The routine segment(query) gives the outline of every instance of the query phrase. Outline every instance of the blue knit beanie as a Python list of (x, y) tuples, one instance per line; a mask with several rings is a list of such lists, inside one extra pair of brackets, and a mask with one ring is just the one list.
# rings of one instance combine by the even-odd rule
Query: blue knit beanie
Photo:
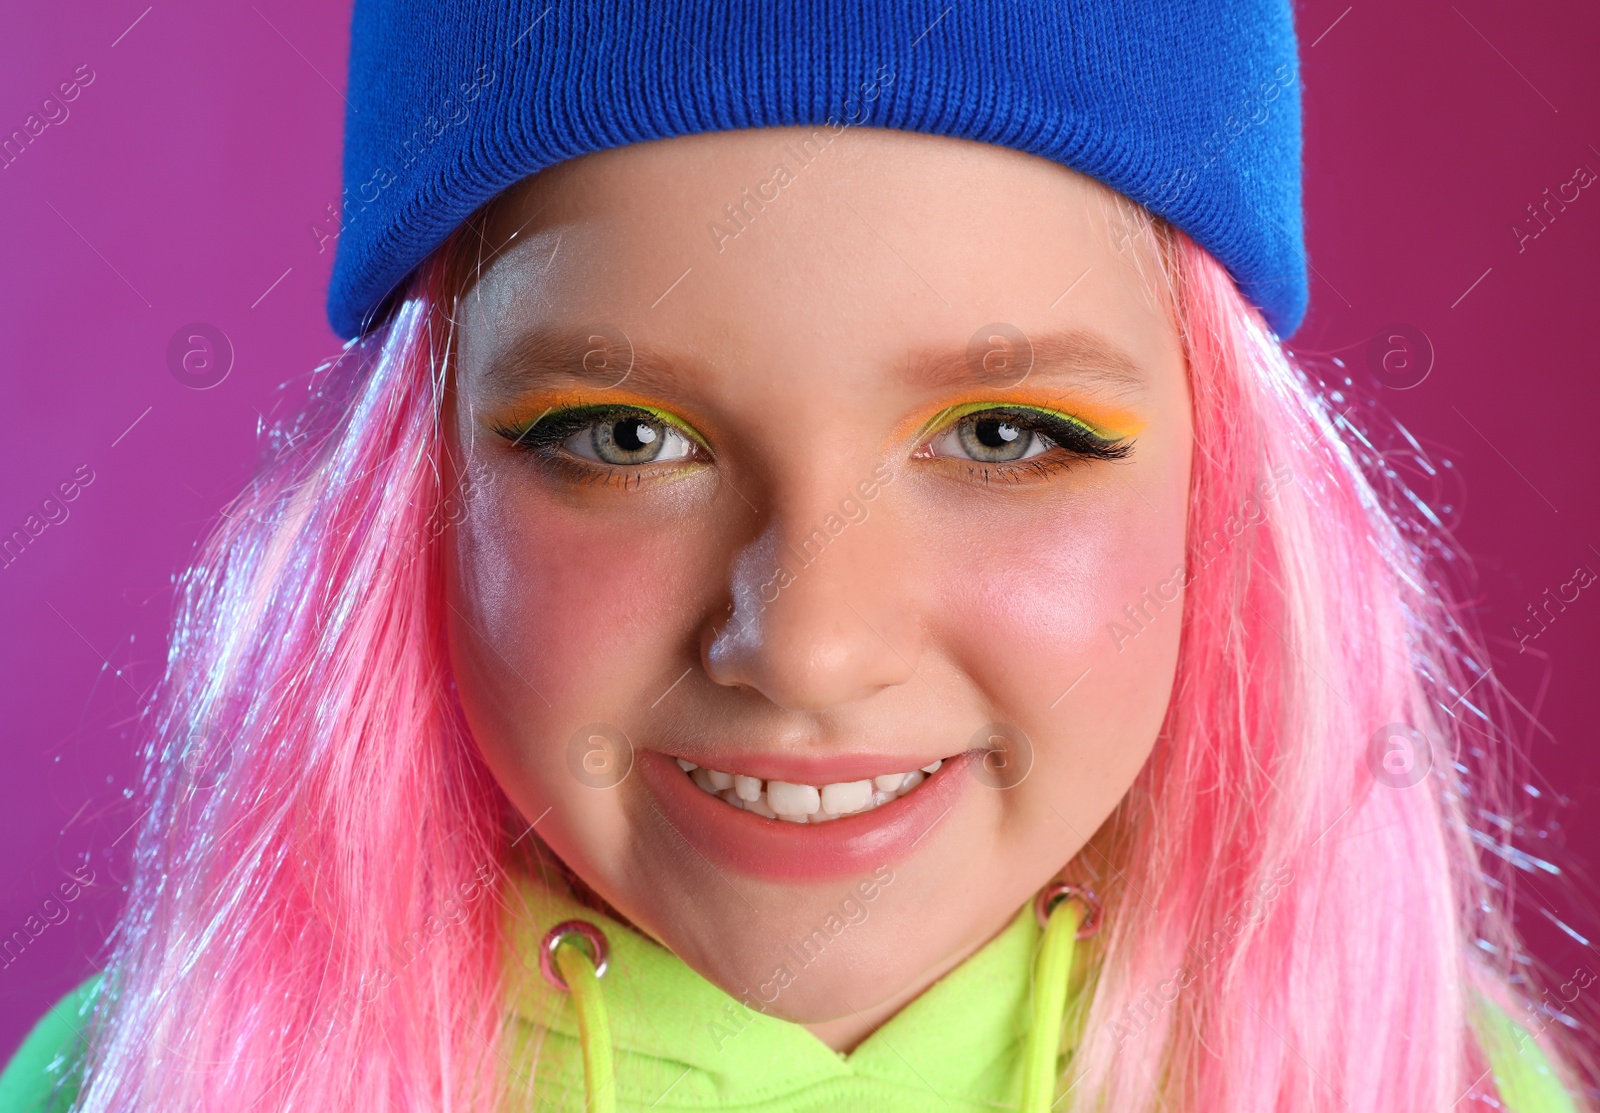
[(880, 126), (978, 140), (1053, 159), (1107, 184), (1180, 227), (1224, 264), (1278, 334), (1287, 338), (1304, 316), (1307, 288), (1301, 213), (1298, 63), (1289, 0), (785, 0), (355, 0), (349, 72), (342, 225), (327, 309), (334, 329), (347, 338), (370, 328), (407, 275), (479, 206), (529, 174), (578, 155), (636, 142), (702, 132), (785, 125)]

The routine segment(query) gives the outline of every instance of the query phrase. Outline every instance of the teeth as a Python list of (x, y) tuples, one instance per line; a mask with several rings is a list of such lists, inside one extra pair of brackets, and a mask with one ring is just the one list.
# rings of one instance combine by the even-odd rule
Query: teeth
[(769, 806), (782, 817), (808, 815), (818, 810), (820, 806), (820, 793), (816, 787), (780, 781), (771, 781), (767, 789)]
[(752, 812), (765, 818), (797, 823), (820, 823), (874, 809), (910, 792), (943, 765), (942, 758), (911, 772), (880, 775), (867, 779), (816, 786), (780, 781), (764, 782), (761, 778), (704, 768), (679, 757), (677, 763), (697, 786), (734, 807)]
[(853, 782), (828, 784), (820, 790), (820, 803), (823, 811), (835, 816), (847, 814), (864, 809), (870, 802), (873, 790), (872, 781), (862, 780)]

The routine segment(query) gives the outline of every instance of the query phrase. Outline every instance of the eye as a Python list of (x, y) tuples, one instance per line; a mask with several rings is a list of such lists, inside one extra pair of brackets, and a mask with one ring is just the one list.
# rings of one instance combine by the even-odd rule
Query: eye
[(1053, 463), (1062, 463), (1061, 457), (1089, 459), (1120, 459), (1127, 456), (1132, 446), (1129, 440), (1107, 437), (1080, 420), (1048, 410), (1022, 406), (967, 407), (928, 442), (924, 454), (992, 465), (1003, 465), (1033, 461), (1054, 453)]
[(977, 462), (1000, 463), (1026, 459), (1041, 454), (1047, 447), (1043, 437), (1027, 422), (1003, 411), (990, 411), (963, 417), (933, 443), (937, 453), (945, 455), (964, 455)]
[(564, 442), (564, 447), (580, 457), (612, 465), (632, 465), (685, 459), (693, 455), (693, 445), (686, 437), (666, 423), (641, 414), (630, 413), (622, 415), (607, 415), (592, 422)]
[(579, 406), (544, 415), (526, 427), (498, 430), (516, 446), (552, 459), (564, 454), (598, 465), (621, 467), (682, 462), (696, 458), (697, 442), (680, 426), (663, 414), (639, 406)]

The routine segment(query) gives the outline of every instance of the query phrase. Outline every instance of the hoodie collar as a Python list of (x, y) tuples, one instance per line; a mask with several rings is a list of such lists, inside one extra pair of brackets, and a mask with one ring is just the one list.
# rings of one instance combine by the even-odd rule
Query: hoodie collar
[(801, 1025), (752, 1010), (702, 977), (665, 947), (539, 880), (520, 875), (510, 889), (508, 978), (511, 1036), (507, 1057), (515, 1092), (527, 1094), (531, 1071), (538, 1102), (582, 1108), (584, 1082), (576, 1016), (567, 995), (551, 986), (539, 973), (538, 948), (545, 932), (564, 919), (584, 919), (602, 929), (610, 945), (610, 966), (601, 984), (610, 1021), (621, 1103), (664, 1110), (801, 1109), (838, 1107), (929, 1108), (934, 1095), (949, 1109), (990, 1108), (1016, 1102), (1033, 954), (1041, 934), (1030, 907), (1024, 907), (997, 936), (892, 1017), (847, 1055), (833, 1051)]

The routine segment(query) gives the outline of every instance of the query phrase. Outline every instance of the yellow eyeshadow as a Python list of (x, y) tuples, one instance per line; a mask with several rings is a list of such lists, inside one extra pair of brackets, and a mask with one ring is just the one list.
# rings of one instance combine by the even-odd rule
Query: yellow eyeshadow
[[(910, 415), (898, 424), (885, 442), (885, 447), (913, 436), (918, 440), (942, 426), (984, 409), (1011, 407), (1041, 411), (1083, 427), (1093, 435), (1107, 441), (1125, 440), (1137, 435), (1145, 426), (1145, 421), (1134, 413), (1093, 402), (1060, 396), (1017, 395), (1006, 391), (987, 393), (972, 390), (964, 397), (943, 400), (937, 407)], [(581, 389), (556, 389), (537, 392), (518, 399), (506, 425), (526, 429), (545, 417), (569, 409), (610, 406), (636, 408), (684, 433), (709, 452), (708, 443), (691, 422), (695, 419), (661, 408), (656, 401), (638, 393), (616, 388), (600, 391)]]
[(932, 414), (923, 411), (900, 422), (888, 439), (890, 443), (914, 436), (919, 440), (941, 427), (973, 413), (996, 408), (1014, 408), (1040, 411), (1081, 426), (1097, 437), (1109, 441), (1119, 441), (1135, 436), (1144, 428), (1145, 422), (1135, 414), (1100, 404), (1057, 397), (1049, 398), (1021, 397), (1003, 392), (988, 394), (973, 393), (965, 400), (945, 400)]
[(698, 431), (683, 418), (639, 394), (623, 390), (611, 389), (601, 392), (567, 389), (538, 392), (518, 399), (507, 425), (519, 429), (527, 429), (546, 417), (572, 409), (613, 407), (638, 409), (681, 432), (710, 452), (710, 447)]

